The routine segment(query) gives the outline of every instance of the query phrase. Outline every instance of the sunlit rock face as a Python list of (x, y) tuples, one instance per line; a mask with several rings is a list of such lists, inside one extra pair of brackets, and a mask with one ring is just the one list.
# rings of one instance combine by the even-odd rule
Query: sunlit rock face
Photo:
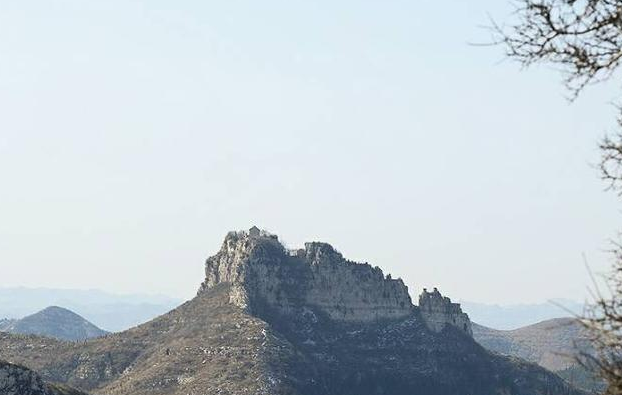
[(316, 242), (306, 243), (304, 249), (286, 250), (276, 236), (251, 228), (250, 232), (232, 232), (228, 234), (220, 251), (208, 259), (205, 267), (206, 277), (200, 292), (211, 288), (220, 283), (228, 283), (232, 285), (230, 301), (238, 306), (252, 310), (267, 307), (284, 314), (297, 313), (302, 308), (310, 308), (325, 314), (333, 320), (351, 322), (369, 322), (406, 317), (413, 312), (413, 307), (407, 288), (401, 280), (385, 276), (380, 268), (347, 260), (329, 244)]
[(436, 332), (440, 332), (448, 325), (458, 328), (472, 337), (473, 335), (471, 322), (467, 314), (462, 311), (459, 303), (452, 303), (450, 299), (441, 295), (436, 287), (432, 292), (428, 292), (425, 288), (419, 298), (419, 309), (421, 315), (429, 329)]

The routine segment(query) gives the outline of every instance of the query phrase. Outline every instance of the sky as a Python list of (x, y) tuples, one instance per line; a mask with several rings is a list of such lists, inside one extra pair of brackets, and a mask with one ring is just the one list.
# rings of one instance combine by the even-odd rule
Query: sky
[(604, 273), (611, 263), (607, 250), (620, 225), (619, 200), (605, 188), (594, 165), (599, 161), (598, 140), (615, 128), (617, 83), (588, 87), (577, 101), (569, 104), (559, 71), (547, 65), (525, 70), (503, 57), (503, 48), (470, 45), (490, 41), (489, 16), (504, 21), (511, 11), (509, 2), (419, 0), (267, 1), (3, 0), (0, 7), (0, 287), (95, 288), (118, 293), (155, 293), (190, 299), (202, 280), (204, 259), (218, 251), (226, 232), (256, 225), (275, 233), (291, 248), (312, 240), (330, 242), (349, 259), (375, 264), (407, 283), (414, 298), (423, 288), (436, 286), (453, 299), (499, 304), (532, 303), (558, 298), (584, 301), (590, 282), (583, 255), (594, 273)]

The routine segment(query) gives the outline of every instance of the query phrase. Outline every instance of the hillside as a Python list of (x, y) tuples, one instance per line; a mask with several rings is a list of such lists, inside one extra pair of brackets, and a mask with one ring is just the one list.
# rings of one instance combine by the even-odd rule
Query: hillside
[(553, 371), (560, 371), (568, 368), (575, 363), (575, 357), (578, 353), (587, 349), (587, 345), (581, 324), (573, 318), (559, 318), (541, 322), (536, 324), (513, 330), (497, 330), (478, 325), (473, 323), (473, 332), (475, 340), (490, 350), (506, 355), (516, 356), (544, 367)]
[(459, 394), (498, 395), (579, 394), (558, 377), (533, 364), (492, 354), (471, 339), (469, 318), (436, 290), (422, 295), (423, 307), (414, 306), (402, 281), (385, 277), (381, 269), (348, 261), (326, 243), (307, 243), (304, 249), (288, 252), (271, 234), (229, 233), (219, 253), (206, 261), (206, 277), (197, 296), (169, 313), (130, 330), (78, 344), (34, 336), (0, 334), (0, 358), (18, 362), (40, 371), (44, 378), (100, 394), (116, 395), (127, 394), (184, 395), (188, 394), (395, 395), (452, 395)]
[(18, 320), (0, 320), (0, 331), (12, 333), (41, 335), (58, 339), (76, 341), (102, 336), (109, 333), (100, 329), (80, 316), (67, 309), (55, 306), (52, 306)]
[(586, 390), (599, 392), (604, 389), (604, 383), (592, 372), (587, 370), (577, 362), (577, 358), (580, 354), (591, 350), (583, 327), (577, 320), (570, 318), (559, 318), (545, 321), (522, 328), (507, 331), (491, 329), (477, 324), (473, 324), (473, 332), (475, 340), (490, 350), (505, 355), (512, 356), (536, 363), (556, 373), (571, 383)]

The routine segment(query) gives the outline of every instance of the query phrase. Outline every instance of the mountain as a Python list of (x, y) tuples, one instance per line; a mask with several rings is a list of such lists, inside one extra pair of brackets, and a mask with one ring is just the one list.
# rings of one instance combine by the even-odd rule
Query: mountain
[(34, 336), (0, 334), (0, 358), (19, 362), (40, 372), (44, 378), (93, 392), (114, 395), (128, 394), (183, 395), (187, 394), (390, 395), (448, 395), (463, 394), (496, 395), (582, 395), (559, 377), (534, 364), (491, 353), (473, 340), (470, 320), (460, 307), (435, 290), (421, 293), (418, 306), (414, 305), (402, 280), (385, 276), (380, 268), (349, 261), (328, 244), (313, 242), (298, 250), (286, 250), (274, 236), (253, 228), (248, 232), (230, 232), (219, 252), (206, 260), (206, 275), (196, 297), (168, 313), (130, 330), (77, 344)]
[(513, 330), (497, 330), (485, 327), (477, 324), (473, 324), (473, 332), (475, 340), (490, 350), (506, 355), (512, 355), (540, 365), (550, 370), (555, 371), (566, 369), (575, 363), (575, 358), (580, 352), (585, 351), (589, 348), (582, 325), (576, 320), (572, 318), (559, 318), (541, 322), (536, 324)]
[(591, 390), (599, 390), (603, 389), (603, 384), (577, 362), (577, 357), (583, 353), (588, 353), (592, 352), (585, 329), (580, 322), (573, 318), (558, 318), (544, 321), (536, 324), (513, 330), (497, 330), (473, 323), (474, 339), (489, 350), (505, 355), (514, 356), (535, 363), (559, 374), (571, 382), (576, 383), (583, 388)]
[(490, 328), (502, 330), (511, 330), (534, 324), (551, 319), (571, 316), (582, 315), (585, 305), (572, 300), (562, 299), (556, 299), (546, 303), (532, 304), (500, 305), (476, 303), (465, 301), (460, 302), (464, 310), (467, 311), (473, 321)]
[(0, 320), (0, 331), (12, 333), (40, 335), (64, 340), (75, 341), (98, 337), (108, 334), (80, 316), (67, 309), (55, 306), (51, 306), (31, 315), (18, 320)]
[(16, 288), (0, 288), (0, 317), (15, 319), (24, 317), (52, 305), (62, 306), (75, 312), (99, 327), (114, 332), (127, 329), (152, 319), (169, 311), (183, 302), (178, 299), (165, 296), (136, 294), (126, 295), (120, 295), (98, 290), (87, 290), (14, 287)]
[(47, 383), (42, 380), (41, 377), (31, 370), (21, 366), (2, 361), (0, 361), (0, 394), (5, 395), (87, 395), (82, 392), (64, 386)]

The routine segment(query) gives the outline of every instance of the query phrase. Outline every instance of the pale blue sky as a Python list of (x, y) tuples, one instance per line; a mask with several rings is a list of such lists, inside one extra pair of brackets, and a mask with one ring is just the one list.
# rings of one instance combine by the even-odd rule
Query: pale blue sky
[(0, 11), (0, 286), (39, 286), (73, 288), (99, 288), (115, 292), (154, 292), (190, 298), (201, 282), (204, 258), (216, 252), (226, 232), (256, 224), (279, 234), (292, 248), (308, 240), (327, 240), (351, 259), (368, 261), (405, 280), (414, 296), (424, 287), (436, 286), (454, 299), (506, 303), (543, 301), (548, 298), (584, 299), (588, 282), (581, 255), (585, 253), (596, 272), (608, 267), (606, 249), (620, 222), (619, 206), (614, 194), (604, 192), (596, 170), (598, 139), (614, 125), (617, 84), (590, 88), (571, 106), (556, 71), (545, 67), (521, 71), (518, 65), (503, 60), (502, 49), (474, 47), (467, 44), (490, 39), (482, 28), (490, 14), (503, 20), (511, 9), (501, 1), (175, 1), (3, 0)]

